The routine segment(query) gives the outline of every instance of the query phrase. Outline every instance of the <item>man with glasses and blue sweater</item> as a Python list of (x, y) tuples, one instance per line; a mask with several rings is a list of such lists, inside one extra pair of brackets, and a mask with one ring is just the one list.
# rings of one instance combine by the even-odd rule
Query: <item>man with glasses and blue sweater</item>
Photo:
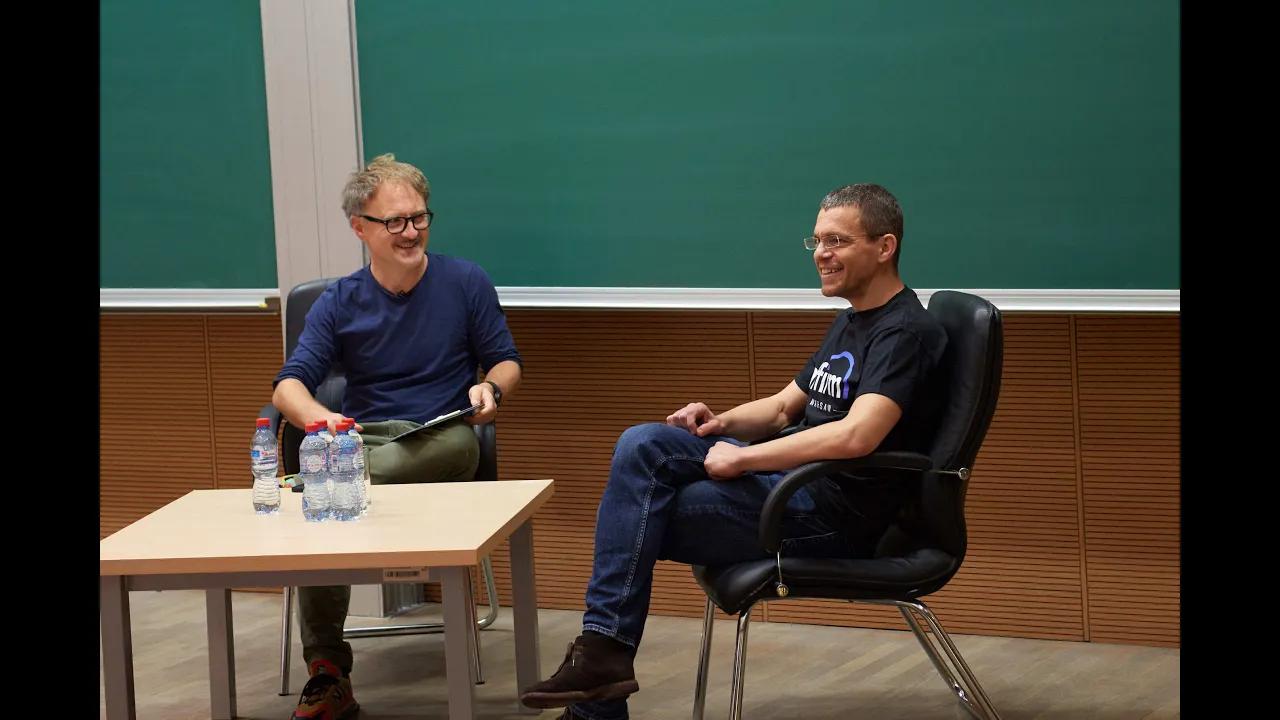
[[(473, 262), (427, 251), (434, 212), (428, 208), (430, 186), (421, 170), (386, 153), (351, 175), (344, 189), (342, 204), (352, 229), (368, 250), (371, 263), (330, 285), (311, 307), (297, 345), (277, 376), (272, 402), (289, 422), (300, 428), (312, 421), (327, 422), (331, 434), (344, 416), (356, 419), (368, 450), (368, 467), (373, 484), (470, 480), (479, 462), (478, 440), (470, 425), (492, 422), (504, 395), (512, 393), (521, 381), (522, 365), (494, 287), (486, 273)], [(351, 717), (359, 710), (351, 688), (352, 650), (342, 636), (350, 598), (350, 586), (299, 587), (299, 611), (304, 654), (311, 675), (292, 718), (333, 720)], [(328, 408), (316, 401), (314, 393), (336, 361), (345, 369), (347, 383), (341, 409)], [(441, 415), (476, 404), (481, 409), (463, 419), (446, 422), (393, 442), (395, 437)], [(477, 368), (485, 371), (485, 381), (477, 383)]]

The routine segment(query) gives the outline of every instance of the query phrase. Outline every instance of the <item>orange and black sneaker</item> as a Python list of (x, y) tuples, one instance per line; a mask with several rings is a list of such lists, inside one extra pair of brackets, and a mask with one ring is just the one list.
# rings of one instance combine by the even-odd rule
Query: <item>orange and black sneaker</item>
[(350, 678), (343, 675), (335, 664), (327, 660), (318, 659), (309, 664), (310, 678), (304, 687), (297, 707), (292, 715), (290, 720), (346, 720), (355, 716), (360, 707), (354, 698)]

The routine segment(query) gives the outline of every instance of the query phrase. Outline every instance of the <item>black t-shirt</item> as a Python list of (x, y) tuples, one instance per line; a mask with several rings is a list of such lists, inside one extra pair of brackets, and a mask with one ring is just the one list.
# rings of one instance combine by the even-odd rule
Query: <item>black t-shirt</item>
[[(920, 302), (916, 293), (906, 286), (883, 305), (863, 311), (845, 310), (835, 318), (821, 345), (794, 380), (809, 396), (801, 426), (812, 427), (844, 418), (858, 396), (872, 392), (890, 398), (902, 409), (902, 416), (876, 450), (927, 451), (943, 399), (935, 371), (946, 348), (946, 332)], [(811, 486), (830, 519), (843, 526), (862, 551), (866, 552), (893, 519), (909, 488), (902, 479), (890, 473), (873, 477), (837, 477)]]

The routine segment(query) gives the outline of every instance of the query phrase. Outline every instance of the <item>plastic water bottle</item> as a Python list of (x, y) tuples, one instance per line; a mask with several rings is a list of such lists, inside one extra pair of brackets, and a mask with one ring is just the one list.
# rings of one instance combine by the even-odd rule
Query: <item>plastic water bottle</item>
[(333, 480), (333, 492), (332, 505), (334, 518), (341, 521), (348, 521), (358, 519), (360, 512), (359, 485), (362, 479), (357, 475), (355, 459), (358, 451), (356, 439), (349, 434), (352, 427), (352, 422), (344, 419), (337, 424), (336, 434), (330, 446), (334, 449), (332, 455), (331, 476)]
[(275, 514), (280, 510), (280, 490), (277, 478), (278, 462), (278, 450), (276, 441), (270, 430), (270, 420), (266, 418), (257, 418), (256, 427), (251, 443), (251, 467), (253, 478), (252, 500), (254, 509), (257, 514)]
[(369, 470), (366, 464), (367, 460), (365, 455), (363, 438), (354, 427), (355, 423), (354, 418), (343, 418), (353, 424), (348, 433), (357, 441), (356, 468), (359, 491), (359, 499), (360, 515), (367, 515), (369, 504), (369, 488), (371, 483)]
[(334, 436), (330, 433), (327, 421), (316, 421), (320, 423), (318, 433), (319, 437), (323, 440), (326, 446), (326, 482), (332, 510), (332, 503), (334, 488), (332, 472), (335, 465), (336, 457), (335, 459), (336, 447), (333, 443)]
[(311, 422), (306, 425), (306, 434), (299, 448), (300, 479), (304, 484), (303, 511), (304, 518), (309, 521), (322, 521), (330, 518), (331, 506), (331, 498), (328, 483), (329, 468), (327, 444), (320, 434), (320, 429), (328, 426), (323, 422)]

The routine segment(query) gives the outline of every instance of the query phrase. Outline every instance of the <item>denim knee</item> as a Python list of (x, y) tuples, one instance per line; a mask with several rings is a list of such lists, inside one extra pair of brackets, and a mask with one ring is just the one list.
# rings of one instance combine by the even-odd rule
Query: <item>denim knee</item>
[(637, 460), (651, 467), (673, 457), (701, 460), (705, 455), (709, 443), (684, 429), (662, 423), (651, 422), (632, 426), (626, 429), (619, 437), (614, 449), (614, 462), (632, 460)]
[(660, 440), (668, 431), (679, 430), (663, 423), (650, 422), (631, 426), (620, 435), (615, 445), (615, 455), (632, 455), (646, 449), (655, 442)]

